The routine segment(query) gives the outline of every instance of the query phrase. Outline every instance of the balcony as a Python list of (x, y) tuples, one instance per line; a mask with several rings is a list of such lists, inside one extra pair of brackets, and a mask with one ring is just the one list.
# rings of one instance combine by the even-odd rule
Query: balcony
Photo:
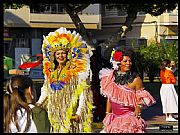
[[(57, 28), (62, 27), (71, 28), (75, 28), (75, 26), (72, 21), (68, 14), (36, 14), (32, 13), (34, 14), (30, 14), (30, 23), (31, 27), (46, 28)], [(100, 15), (89, 15), (83, 14), (78, 16), (80, 17), (80, 18), (83, 23), (84, 23), (85, 27), (85, 28), (90, 29), (98, 29), (98, 28), (100, 21)]]
[(160, 17), (160, 22), (164, 24), (165, 25), (178, 25), (178, 14), (172, 13), (164, 13), (166, 14), (162, 14)]
[[(72, 21), (68, 14), (62, 13), (64, 14), (55, 14), (43, 13), (45, 14), (39, 13), (31, 13), (29, 8), (28, 7), (24, 7), (16, 10), (14, 9), (6, 9), (4, 13), (4, 26), (7, 27), (25, 27), (44, 28), (57, 28), (62, 27), (71, 28), (75, 28), (75, 26)], [(85, 13), (79, 14), (79, 17), (83, 23), (86, 29), (101, 29), (101, 14), (99, 13), (95, 13), (92, 11), (88, 11)], [(95, 8), (99, 8), (97, 4)]]

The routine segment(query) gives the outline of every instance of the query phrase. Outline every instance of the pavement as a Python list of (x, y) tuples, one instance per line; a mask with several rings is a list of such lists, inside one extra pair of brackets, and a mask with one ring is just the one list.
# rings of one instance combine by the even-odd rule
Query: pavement
[[(147, 125), (146, 129), (146, 133), (178, 133), (178, 122), (169, 122), (165, 121), (165, 116), (162, 112), (162, 107), (161, 102), (159, 97), (157, 96), (156, 98), (155, 96), (156, 102), (157, 103), (149, 107), (142, 110), (142, 118), (146, 121)], [(102, 130), (103, 126), (102, 122), (95, 122), (91, 125), (93, 126), (93, 131), (94, 133), (98, 133)], [(176, 119), (178, 119), (178, 115), (174, 115)]]

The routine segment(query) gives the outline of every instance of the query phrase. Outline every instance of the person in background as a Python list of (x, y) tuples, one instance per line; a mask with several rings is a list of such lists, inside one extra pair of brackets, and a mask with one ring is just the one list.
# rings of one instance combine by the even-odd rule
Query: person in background
[(178, 70), (177, 65), (175, 61), (171, 61), (171, 65), (170, 63), (171, 67), (171, 69), (176, 79), (176, 83), (174, 84), (177, 91), (178, 89)]
[(101, 83), (100, 81), (101, 89), (101, 93), (107, 98), (106, 111), (106, 115), (103, 121), (104, 127), (101, 133), (144, 133), (145, 131), (146, 126), (146, 122), (141, 118), (141, 112), (143, 107), (152, 105), (156, 102), (149, 92), (145, 90), (144, 85), (143, 87), (142, 81), (138, 74), (132, 70), (132, 64), (133, 66), (132, 58), (132, 54), (130, 51), (126, 50), (122, 51), (118, 50), (116, 50), (113, 55), (113, 60), (114, 60), (120, 63), (118, 69), (103, 69), (100, 71), (100, 75)]
[(160, 77), (162, 84), (160, 90), (160, 94), (162, 105), (163, 113), (164, 113), (166, 117), (166, 121), (179, 121), (173, 117), (173, 113), (178, 113), (178, 96), (174, 87), (175, 82), (176, 84), (176, 79), (172, 71), (170, 66), (171, 62), (170, 60), (166, 59), (165, 60), (164, 59), (160, 68)]
[(7, 133), (48, 133), (50, 130), (50, 125), (47, 113), (45, 110), (35, 106), (36, 95), (34, 90), (33, 87), (33, 83), (32, 79), (26, 76), (20, 75), (17, 75), (13, 76), (9, 79), (6, 92), (4, 94), (4, 132)]
[(95, 50), (93, 50), (93, 54), (90, 58), (90, 66), (92, 73), (91, 89), (93, 93), (93, 100), (95, 108), (93, 111), (94, 112), (93, 115), (93, 121), (96, 122), (101, 122), (103, 119), (105, 115), (105, 107), (106, 101), (105, 97), (103, 97), (100, 93), (100, 86), (99, 71), (103, 68), (110, 68), (112, 67), (109, 61), (108, 63), (108, 60), (106, 60), (102, 57), (101, 52), (101, 46), (97, 46)]
[(43, 87), (41, 89), (41, 94), (39, 99), (36, 104), (40, 106), (44, 104), (47, 100), (47, 105), (48, 115), (50, 120), (51, 126), (51, 131), (49, 132), (56, 133), (81, 133), (88, 132), (88, 133), (92, 132), (91, 124), (92, 122), (92, 117), (93, 99), (91, 90), (89, 89), (90, 61), (86, 43), (82, 39), (79, 33), (67, 31), (66, 28), (61, 27), (54, 32), (50, 32), (48, 36), (44, 37), (42, 48), (43, 56), (43, 72), (45, 76)]
[(177, 69), (175, 61), (172, 60), (170, 63), (170, 66), (173, 73), (175, 73)]

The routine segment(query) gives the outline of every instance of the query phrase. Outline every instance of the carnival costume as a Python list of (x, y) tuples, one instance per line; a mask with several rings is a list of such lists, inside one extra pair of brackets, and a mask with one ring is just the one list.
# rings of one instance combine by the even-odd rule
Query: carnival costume
[(178, 96), (174, 87), (175, 82), (176, 84), (176, 79), (173, 73), (170, 69), (166, 67), (166, 69), (165, 70), (161, 70), (160, 72), (160, 76), (162, 83), (162, 85), (160, 89), (161, 102), (162, 102), (163, 113), (178, 113)]
[[(134, 79), (139, 75), (137, 73), (129, 71), (127, 74), (121, 73), (120, 71), (116, 70), (106, 69), (102, 69), (100, 72), (99, 76), (101, 80), (100, 84), (101, 86), (101, 94), (109, 99), (112, 108), (112, 112), (107, 114), (103, 121), (104, 127), (104, 129), (100, 132), (103, 133), (103, 132), (110, 133), (144, 133), (145, 131), (146, 124), (144, 120), (140, 117), (141, 118), (137, 118), (134, 114), (135, 108), (138, 104), (143, 104), (143, 106), (149, 106), (155, 103), (155, 101), (153, 97), (144, 88), (139, 90), (135, 90), (131, 88), (128, 88), (126, 84), (131, 83), (135, 80)], [(120, 55), (122, 55), (121, 52)]]
[[(50, 32), (44, 39), (42, 47), (43, 57), (43, 73), (45, 74), (45, 78), (43, 86), (41, 89), (41, 94), (40, 98), (37, 103), (43, 103), (47, 96), (47, 105), (48, 115), (50, 120), (51, 126), (51, 132), (60, 133), (68, 133), (75, 132), (73, 133), (84, 132), (91, 132), (92, 113), (91, 111), (93, 107), (92, 102), (92, 93), (87, 82), (89, 77), (90, 67), (90, 61), (88, 51), (86, 44), (82, 39), (80, 35), (74, 31), (71, 34), (71, 31), (67, 31), (66, 28), (61, 27), (54, 32)], [(59, 49), (68, 50), (68, 60), (65, 66), (60, 73), (55, 68), (54, 59), (54, 53)], [(76, 113), (81, 116), (80, 122), (71, 121), (71, 120)]]

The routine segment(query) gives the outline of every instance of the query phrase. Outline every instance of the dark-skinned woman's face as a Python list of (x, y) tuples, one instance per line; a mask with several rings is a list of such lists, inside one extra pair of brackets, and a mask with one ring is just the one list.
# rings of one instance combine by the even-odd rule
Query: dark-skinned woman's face
[(130, 69), (131, 71), (132, 63), (131, 58), (128, 56), (123, 56), (123, 58), (121, 62), (120, 63), (120, 71), (125, 72), (129, 71)]

